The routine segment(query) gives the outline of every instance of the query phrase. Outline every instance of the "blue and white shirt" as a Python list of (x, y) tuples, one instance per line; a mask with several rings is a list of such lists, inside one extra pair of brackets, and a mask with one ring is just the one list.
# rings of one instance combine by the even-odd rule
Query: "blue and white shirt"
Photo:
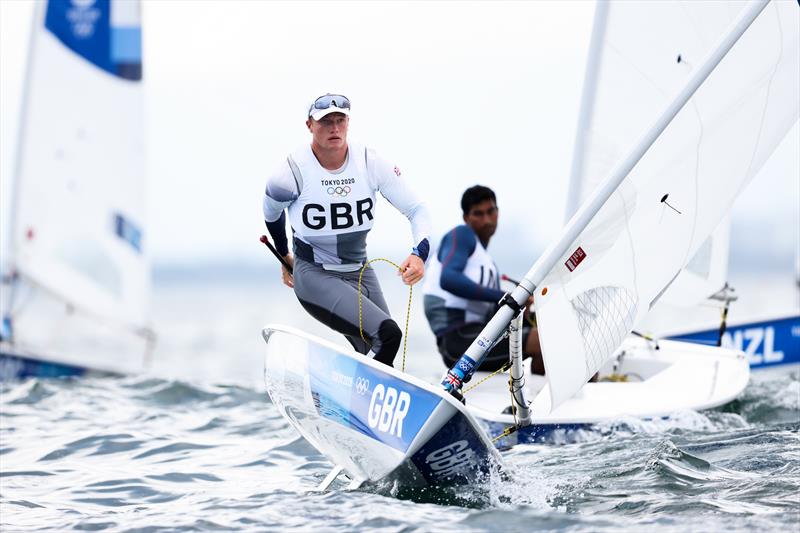
[(499, 271), (493, 259), (469, 226), (461, 225), (448, 232), (443, 238), (435, 258), (431, 260), (426, 276), (424, 288), (424, 303), (426, 316), (435, 335), (439, 336), (467, 323), (485, 323), (495, 309), (495, 305), (505, 294), (500, 289)]

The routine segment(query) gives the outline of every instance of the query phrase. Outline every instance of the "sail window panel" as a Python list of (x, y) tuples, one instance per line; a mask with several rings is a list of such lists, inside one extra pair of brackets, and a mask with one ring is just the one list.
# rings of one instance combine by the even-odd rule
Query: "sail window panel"
[(580, 325), (580, 330), (585, 346), (585, 372), (584, 377), (588, 379), (601, 368), (610, 355), (617, 349), (633, 327), (637, 305), (636, 297), (632, 291), (617, 287), (599, 287), (582, 293), (571, 301)]

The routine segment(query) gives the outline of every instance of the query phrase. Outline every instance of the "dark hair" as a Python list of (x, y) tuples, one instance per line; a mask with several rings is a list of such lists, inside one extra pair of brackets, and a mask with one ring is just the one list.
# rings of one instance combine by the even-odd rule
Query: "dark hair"
[(486, 200), (492, 200), (496, 203), (496, 197), (494, 192), (487, 187), (480, 185), (475, 185), (465, 190), (461, 199), (461, 207), (464, 215), (468, 214), (472, 206), (480, 203)]

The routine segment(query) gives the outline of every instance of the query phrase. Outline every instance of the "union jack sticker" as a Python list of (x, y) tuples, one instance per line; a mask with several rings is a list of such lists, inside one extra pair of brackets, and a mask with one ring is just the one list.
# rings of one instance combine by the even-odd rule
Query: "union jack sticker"
[(451, 373), (448, 373), (445, 377), (445, 381), (449, 384), (456, 386), (460, 385), (461, 381), (457, 376)]

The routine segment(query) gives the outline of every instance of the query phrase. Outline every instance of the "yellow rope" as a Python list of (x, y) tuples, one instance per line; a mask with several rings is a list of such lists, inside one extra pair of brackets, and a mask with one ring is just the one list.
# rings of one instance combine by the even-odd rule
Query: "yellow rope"
[(512, 426), (510, 426), (505, 429), (502, 433), (492, 439), (492, 443), (493, 443), (499, 440), (504, 437), (506, 437), (512, 434), (518, 430), (520, 428), (516, 425)]
[(628, 382), (629, 378), (627, 374), (612, 373), (612, 374), (603, 377), (600, 381), (607, 382)]
[[(516, 416), (516, 406), (515, 408), (516, 401), (513, 392), (513, 384), (511, 375), (509, 375), (508, 384), (508, 388), (511, 399), (511, 410), (514, 421), (514, 425), (508, 427), (500, 434), (492, 439), (493, 443), (504, 437), (511, 435), (520, 428), (518, 420)], [(505, 370), (511, 366), (511, 362), (507, 362), (501, 370)], [(486, 381), (484, 379), (480, 382)], [(474, 386), (476, 386), (481, 383), (479, 383)]]
[(461, 394), (465, 394), (483, 383), (499, 373), (504, 372), (509, 369), (511, 365), (510, 361), (505, 363), (502, 367), (492, 373), (466, 389)]
[[(360, 335), (364, 342), (368, 342), (364, 335), (363, 328), (362, 283), (363, 274), (370, 264), (377, 261), (383, 261), (389, 263), (399, 270), (402, 268), (392, 261), (384, 258), (376, 258), (366, 262), (360, 271), (358, 283), (359, 326)], [(509, 376), (508, 384), (512, 402), (512, 413), (514, 418), (515, 424), (506, 428), (501, 434), (492, 439), (493, 443), (502, 438), (511, 435), (520, 428), (516, 418), (516, 411), (513, 406), (514, 402), (511, 377)], [(405, 371), (408, 331), (413, 290), (413, 286), (409, 286), (409, 295), (406, 316), (403, 349), (403, 357), (402, 370)], [(499, 373), (507, 371), (512, 363), (508, 361), (496, 371), (464, 390), (461, 394), (465, 394)], [(535, 325), (534, 321), (531, 325)]]
[[(383, 258), (376, 258), (366, 262), (360, 272), (358, 282), (358, 297), (359, 319), (359, 330), (362, 340), (369, 344), (364, 335), (363, 328), (362, 299), (362, 280), (363, 274), (370, 264), (376, 261), (383, 261), (388, 263), (400, 270), (400, 266), (390, 260)], [(408, 333), (413, 289), (409, 284), (409, 293), (405, 325), (405, 329), (403, 337), (403, 350), (402, 371), (405, 371)]]

